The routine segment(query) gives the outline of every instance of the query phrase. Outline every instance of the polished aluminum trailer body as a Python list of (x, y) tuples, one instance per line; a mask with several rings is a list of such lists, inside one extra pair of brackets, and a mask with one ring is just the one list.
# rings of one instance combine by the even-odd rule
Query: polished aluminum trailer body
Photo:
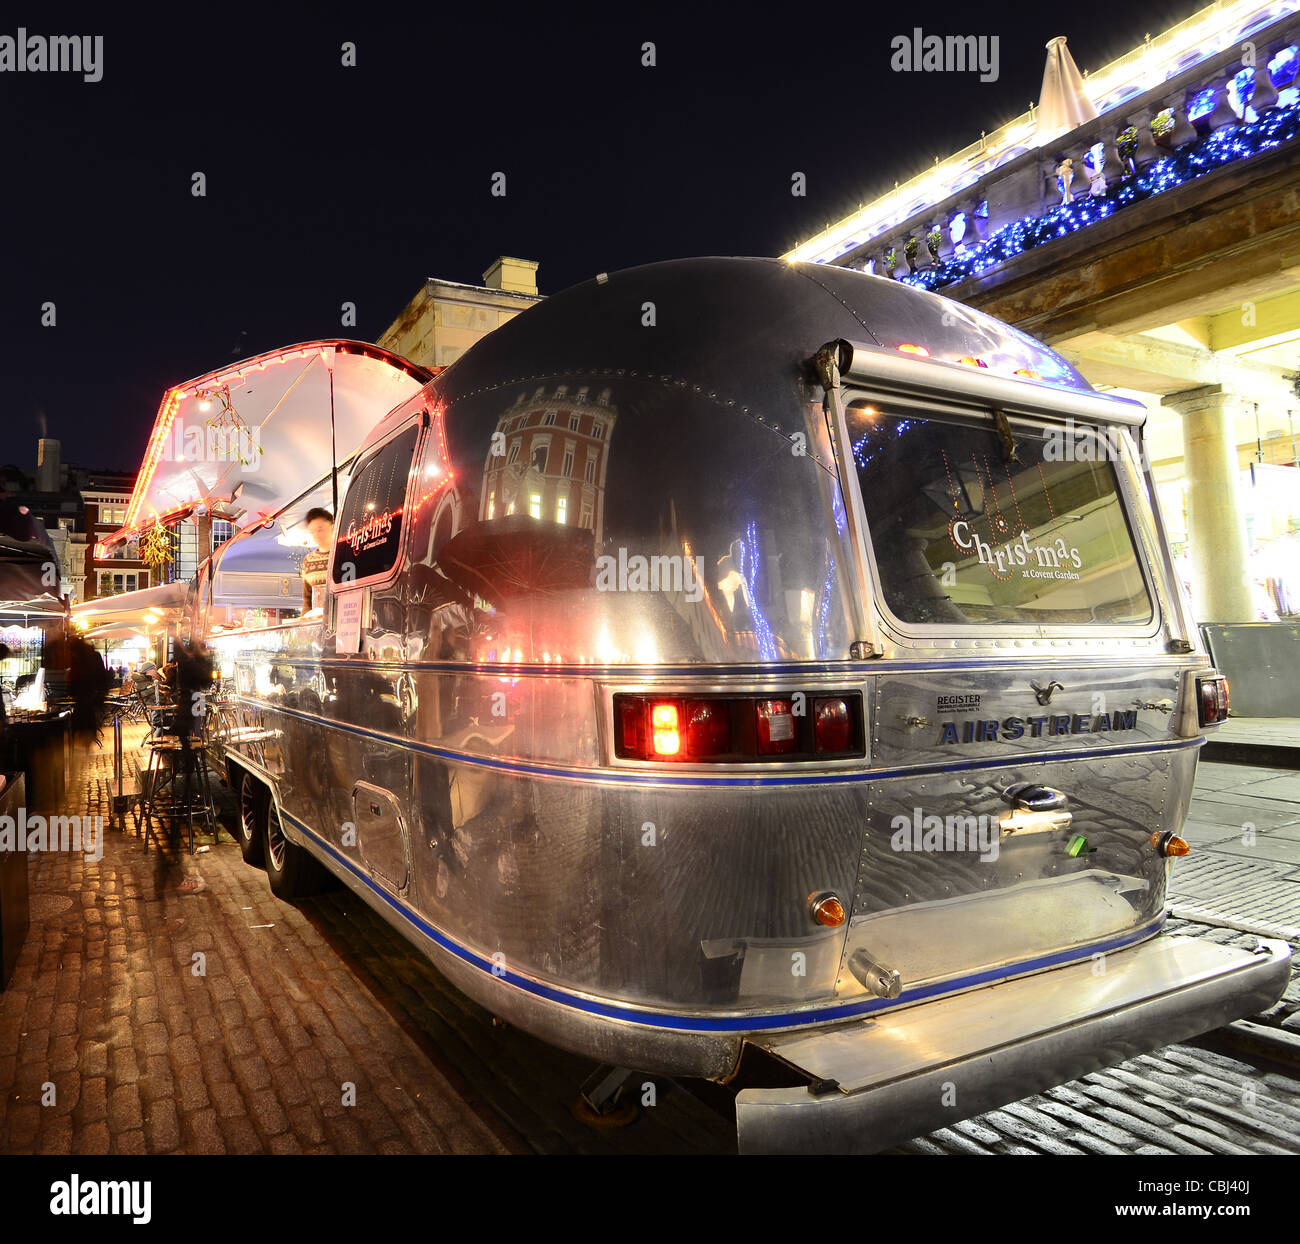
[[(1185, 819), (1200, 742), (1196, 678), (1213, 673), (1176, 582), (1139, 455), (1141, 408), (1099, 395), (1042, 344), (959, 305), (888, 280), (812, 265), (719, 259), (660, 264), (601, 277), (544, 302), (493, 333), (383, 420), (356, 456), (340, 512), (325, 620), (221, 638), (237, 692), (226, 738), (232, 774), (265, 782), (284, 839), (322, 861), (485, 1007), (549, 1041), (601, 1061), (658, 1073), (730, 1079), (749, 1044), (788, 1066), (797, 1089), (745, 1089), (738, 1100), (742, 1147), (867, 1150), (1260, 1008), (1281, 993), (1288, 967), (1284, 945), (1257, 954), (1172, 942), (1161, 934), (1169, 863), (1160, 845)], [(778, 712), (760, 731), (808, 730), (781, 706), (847, 705), (856, 718), (847, 746), (784, 756), (737, 750), (721, 761), (627, 753), (627, 703)], [(1085, 469), (1050, 453), (1062, 443), (1109, 450)], [(844, 922), (818, 924), (813, 899), (838, 898)], [(959, 1089), (955, 1107), (934, 1090), (946, 1066)], [(1015, 792), (1050, 791), (1049, 809)]]

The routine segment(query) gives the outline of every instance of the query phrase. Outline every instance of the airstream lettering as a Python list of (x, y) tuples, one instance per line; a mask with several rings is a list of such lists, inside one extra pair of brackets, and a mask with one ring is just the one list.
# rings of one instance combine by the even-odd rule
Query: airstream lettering
[[(857, 272), (766, 260), (698, 259), (617, 272), (546, 300), (495, 331), (384, 417), (354, 455), (341, 501), (323, 619), (214, 637), (237, 691), (226, 757), (241, 798), (246, 856), (262, 855), (277, 895), (305, 894), (332, 873), (413, 941), (453, 983), (513, 1024), (606, 1065), (734, 1083), (741, 1150), (869, 1152), (1268, 1006), (1287, 981), (1288, 947), (1267, 941), (1256, 954), (1162, 931), (1167, 887), (1203, 736), (1227, 715), (1226, 697), (1181, 595), (1141, 457), (1142, 410), (1098, 393), (1041, 343), (938, 296)], [(313, 488), (267, 518), (287, 536), (330, 486), (327, 460)], [(1068, 419), (1074, 436), (1117, 446), (1114, 455), (1047, 452)], [(963, 829), (966, 850), (924, 850), (933, 825)], [(636, 326), (643, 302), (657, 305), (655, 332)]]
[(1137, 710), (1127, 710), (1093, 715), (1080, 713), (1027, 717), (1011, 716), (1000, 721), (967, 719), (963, 721), (947, 721), (943, 723), (939, 744), (960, 744), (981, 741), (996, 741), (1000, 737), (1005, 741), (1015, 741), (1025, 737), (1036, 738), (1048, 736), (1087, 733), (1101, 733), (1137, 729)]

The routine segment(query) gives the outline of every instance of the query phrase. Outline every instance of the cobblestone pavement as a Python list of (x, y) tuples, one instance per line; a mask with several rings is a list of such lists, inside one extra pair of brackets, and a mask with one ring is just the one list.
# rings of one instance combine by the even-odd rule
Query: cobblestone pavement
[[(13, 983), (0, 997), (0, 1153), (157, 1153), (285, 1152), (734, 1153), (733, 1124), (713, 1094), (659, 1080), (657, 1103), (624, 1127), (593, 1127), (571, 1109), (591, 1065), (503, 1025), (447, 984), (402, 938), (345, 889), (293, 907), (273, 898), (263, 872), (247, 867), (227, 837), (193, 859), (207, 886), (195, 895), (156, 890), (155, 850), (145, 853), (136, 834), (110, 831), (101, 862), (63, 852), (32, 858), (33, 922)], [(917, 1140), (897, 1153), (1300, 1153), (1300, 1079), (1281, 1065), (1209, 1041), (1159, 1051)], [(1176, 896), (1210, 915), (1172, 923), (1178, 930), (1250, 946), (1252, 932), (1204, 924), (1239, 894), (1240, 884), (1214, 887), (1209, 872), (1184, 869), (1202, 854), (1220, 868), (1250, 866), (1285, 881), (1288, 860), (1275, 858), (1300, 818), (1279, 819), (1282, 788), (1237, 766), (1207, 766), (1193, 813), (1194, 854), (1176, 865)], [(1234, 850), (1241, 807), (1276, 814), (1262, 836), (1273, 855), (1243, 857)], [(87, 807), (108, 817), (108, 764), (99, 756), (88, 772)], [(1295, 983), (1265, 1020), (1284, 1025), (1300, 1005)], [(1285, 889), (1254, 916), (1291, 920)], [(355, 1085), (355, 1105), (343, 1104), (347, 1084)]]
[(1183, 834), (1194, 850), (1174, 865), (1171, 900), (1174, 908), (1210, 912), (1215, 918), (1256, 924), (1262, 932), (1294, 941), (1300, 938), (1300, 772), (1244, 765), (1205, 763), (1198, 765), (1196, 785)]

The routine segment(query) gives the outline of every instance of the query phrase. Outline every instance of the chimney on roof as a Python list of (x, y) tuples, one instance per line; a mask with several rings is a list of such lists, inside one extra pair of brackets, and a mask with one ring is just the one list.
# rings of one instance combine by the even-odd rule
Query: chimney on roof
[(62, 488), (61, 474), (61, 444), (59, 440), (45, 437), (38, 439), (36, 490), (43, 493), (58, 493)]
[(537, 297), (538, 293), (536, 278), (537, 262), (500, 255), (483, 275), (484, 284), (487, 288)]
[(1040, 102), (1037, 111), (1037, 134), (1040, 141), (1047, 141), (1059, 134), (1064, 133), (1098, 116), (1097, 109), (1087, 95), (1082, 77), (1066, 45), (1067, 41), (1064, 35), (1051, 39), (1046, 46), (1048, 54), (1043, 78)]

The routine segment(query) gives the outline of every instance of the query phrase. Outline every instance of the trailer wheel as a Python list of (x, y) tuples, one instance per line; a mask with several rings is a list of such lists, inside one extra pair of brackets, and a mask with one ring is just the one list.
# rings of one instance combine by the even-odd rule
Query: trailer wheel
[(271, 889), (277, 898), (290, 901), (318, 894), (329, 886), (332, 879), (328, 871), (306, 851), (290, 842), (284, 834), (279, 812), (272, 798), (268, 802), (265, 820), (265, 843), (264, 858)]
[(245, 771), (240, 782), (239, 809), (235, 836), (245, 862), (251, 865), (259, 865), (264, 861), (265, 821), (269, 799), (265, 785), (250, 773)]

